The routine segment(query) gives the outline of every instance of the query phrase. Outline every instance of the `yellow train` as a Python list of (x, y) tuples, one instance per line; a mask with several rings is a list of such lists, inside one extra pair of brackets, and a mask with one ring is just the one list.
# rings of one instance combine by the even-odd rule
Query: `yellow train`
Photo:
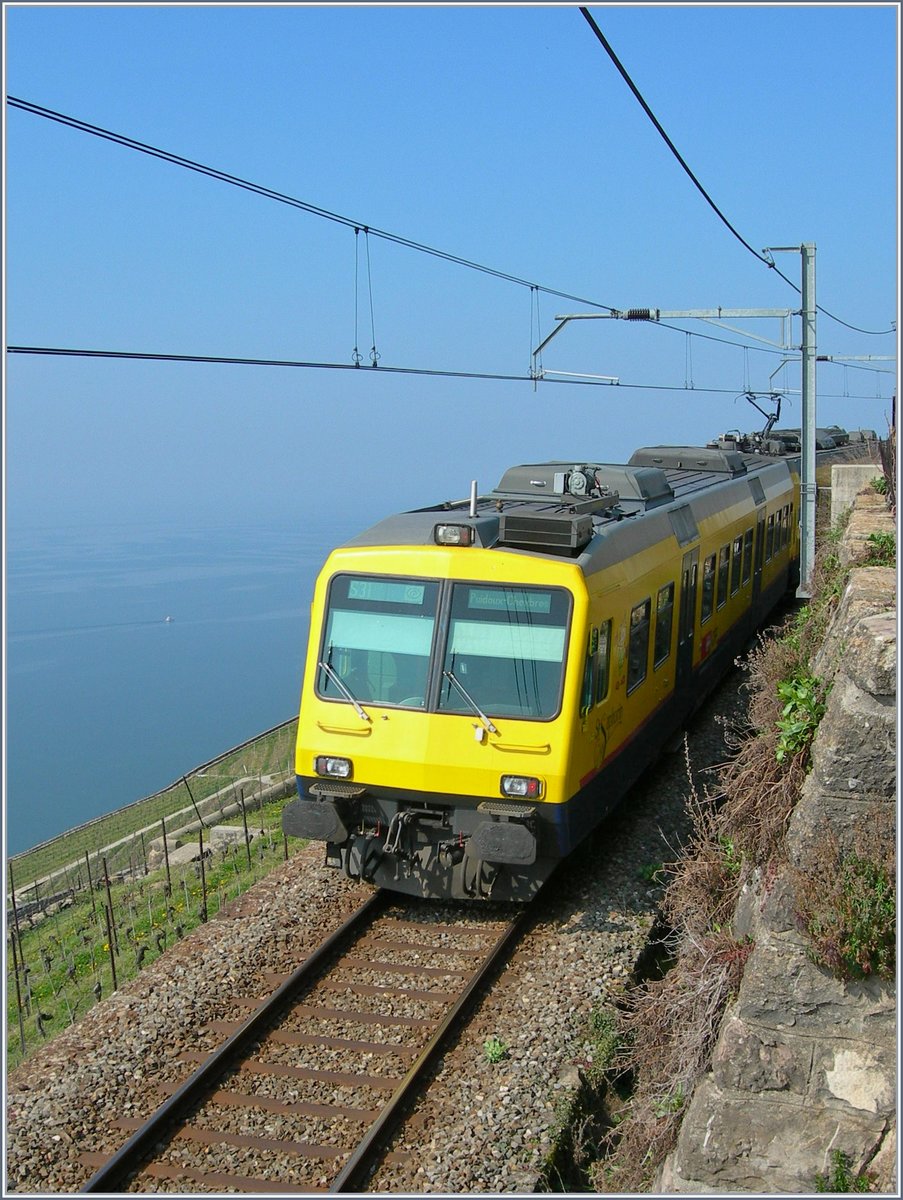
[(626, 465), (553, 462), (512, 467), (491, 493), (391, 516), (330, 554), (316, 584), (295, 759), (299, 795), (282, 812), (286, 834), (325, 841), (327, 861), (350, 875), (393, 890), (428, 897), (528, 901), (552, 871), (606, 815), (705, 696), (772, 607), (798, 584), (799, 481), (788, 461), (709, 448), (654, 447), (638, 450)]

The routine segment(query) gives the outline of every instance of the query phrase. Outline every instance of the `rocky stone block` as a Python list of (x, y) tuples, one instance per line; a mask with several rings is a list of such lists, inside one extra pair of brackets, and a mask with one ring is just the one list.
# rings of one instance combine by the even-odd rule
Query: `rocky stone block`
[(857, 507), (851, 516), (839, 549), (839, 557), (842, 565), (851, 565), (868, 558), (873, 548), (869, 540), (873, 534), (894, 533), (894, 522), (892, 516), (883, 505), (879, 507)]
[[(195, 843), (189, 843), (179, 847), (169, 853), (169, 864), (171, 868), (185, 866), (200, 860), (201, 854), (199, 846)], [(209, 848), (205, 847), (205, 858), (209, 856), (210, 852)]]
[(813, 750), (812, 775), (817, 785), (826, 793), (842, 796), (879, 796), (891, 801), (896, 797), (896, 707), (892, 697), (872, 697), (844, 675), (837, 675)]
[(755, 1093), (778, 1092), (795, 1094), (801, 1098), (806, 1097), (813, 1060), (814, 1044), (811, 1039), (788, 1037), (786, 1033), (778, 1033), (765, 1027), (753, 1026), (733, 1016), (725, 1022), (712, 1061), (713, 1081), (722, 1091), (745, 1090)]
[(794, 948), (806, 950), (808, 943), (806, 936), (801, 930), (795, 908), (795, 892), (791, 873), (783, 870), (766, 884), (756, 898), (755, 910), (756, 916), (755, 923), (748, 935), (739, 929), (735, 919), (734, 930), (736, 936), (748, 936), (758, 944), (754, 954), (764, 947), (772, 946), (774, 953), (792, 953)]
[(876, 836), (884, 830), (894, 840), (890, 826), (894, 819), (893, 806), (870, 799), (831, 796), (824, 794), (810, 776), (804, 788), (803, 795), (793, 812), (788, 829), (787, 850), (789, 861), (804, 872), (828, 833), (836, 838), (841, 854), (860, 851), (861, 833), (866, 830)]
[(896, 1117), (891, 1123), (883, 1142), (869, 1165), (869, 1173), (874, 1176), (875, 1190), (880, 1193), (884, 1193), (893, 1196), (899, 1195), (897, 1169), (897, 1126)]
[[(165, 862), (164, 847), (164, 841), (162, 837), (150, 841), (146, 847), (146, 856), (149, 869), (154, 870), (160, 867)], [(166, 851), (170, 855), (184, 843), (174, 838), (166, 837)]]
[(831, 1036), (842, 1029), (844, 1038), (894, 1042), (896, 1015), (895, 995), (892, 987), (873, 977), (845, 983), (808, 959), (806, 949), (801, 945), (771, 943), (756, 947), (748, 960), (734, 1013), (737, 1018), (750, 1025), (769, 1028), (779, 1033), (792, 1030), (799, 1034)]
[(864, 618), (856, 626), (843, 658), (843, 669), (852, 681), (865, 692), (876, 697), (892, 697), (896, 695), (897, 653), (897, 614), (895, 609)]
[(762, 893), (763, 883), (760, 869), (756, 867), (742, 885), (738, 898), (732, 925), (734, 935), (739, 939), (748, 938), (753, 941), (757, 941), (761, 925), (761, 914), (764, 901)]
[[(244, 827), (240, 826), (223, 826), (217, 825), (206, 829), (205, 839), (214, 849), (219, 849), (225, 846), (238, 845), (243, 845), (245, 841)], [(253, 839), (255, 832), (249, 829), (249, 839)]]
[(816, 1103), (830, 1106), (839, 1104), (856, 1110), (890, 1118), (895, 1112), (896, 1053), (894, 1045), (876, 1041), (839, 1038), (833, 1042), (820, 1042), (814, 1057), (812, 1077), (812, 1098)]
[(824, 644), (814, 661), (813, 670), (817, 676), (828, 681), (845, 662), (847, 648), (857, 626), (863, 618), (896, 609), (897, 599), (896, 571), (890, 567), (863, 567), (856, 570), (851, 576), (834, 617)]
[(700, 1192), (815, 1193), (817, 1176), (831, 1174), (831, 1150), (841, 1150), (849, 1156), (854, 1173), (862, 1169), (885, 1137), (886, 1123), (882, 1117), (858, 1111), (845, 1111), (841, 1121), (836, 1111), (791, 1098), (779, 1100), (773, 1095), (762, 1096), (722, 1090), (708, 1077), (696, 1090), (682, 1125), (675, 1153), (670, 1157), (660, 1178), (663, 1192), (694, 1194)]

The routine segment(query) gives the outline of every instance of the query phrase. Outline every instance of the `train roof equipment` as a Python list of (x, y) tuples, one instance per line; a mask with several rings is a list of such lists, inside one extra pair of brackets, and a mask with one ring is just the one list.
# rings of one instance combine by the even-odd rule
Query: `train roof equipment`
[(711, 447), (657, 446), (638, 449), (624, 465), (562, 460), (517, 465), (506, 470), (496, 488), (475, 498), (449, 501), (389, 516), (346, 542), (346, 546), (445, 545), (502, 548), (574, 558), (592, 553), (593, 539), (627, 523), (659, 514), (670, 523), (681, 545), (698, 536), (690, 502), (718, 484), (737, 482), (749, 488), (758, 504), (765, 498), (758, 475), (779, 462), (766, 456)]

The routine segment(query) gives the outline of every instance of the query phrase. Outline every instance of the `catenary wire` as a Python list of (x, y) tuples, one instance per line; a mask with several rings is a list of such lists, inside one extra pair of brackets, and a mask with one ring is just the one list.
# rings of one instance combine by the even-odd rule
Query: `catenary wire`
[(12, 107), (92, 135), (276, 201), (349, 228), (367, 231), (372, 236), (523, 287), (536, 288), (546, 294), (614, 312), (611, 306), (530, 281), (492, 267), (369, 225), (297, 198), (129, 137), (16, 97), (8, 96), (7, 103)]
[[(529, 375), (376, 365), (364, 367), (357, 363), (335, 363), (311, 361), (200, 355), (53, 347), (7, 346), (7, 353), (37, 356), (226, 365), (345, 371), (359, 371), (369, 375), (390, 374), (445, 378), (461, 378), (488, 381), (602, 387), (600, 388), (676, 392), (689, 392), (737, 396), (736, 388), (721, 388), (612, 382), (574, 378), (553, 378)], [(857, 399), (868, 400), (885, 397), (837, 396), (827, 393), (821, 393), (827, 398)]]
[[(527, 281), (497, 270), (365, 225), (307, 202), (172, 153), (70, 116), (10, 95), (6, 100), (13, 107), (146, 154), (279, 202), (353, 229), (357, 239), (360, 232), (369, 233), (394, 243), (423, 252), (453, 263), (474, 269), (509, 282), (528, 287), (536, 294), (542, 293), (604, 309), (613, 314), (619, 310), (604, 304)], [(743, 345), (728, 339), (717, 339), (710, 335), (692, 334), (731, 345)], [(677, 328), (657, 322), (662, 328)], [(357, 245), (355, 267), (357, 273)]]
[[(773, 270), (799, 295), (801, 289), (778, 268), (773, 260), (754, 248), (737, 230), (718, 207), (698, 179), (661, 125), (586, 7), (581, 6), (580, 11), (616, 68), (670, 150), (692, 182), (715, 213), (733, 235), (756, 259)], [(893, 333), (895, 329), (881, 330), (868, 330), (853, 325), (841, 319), (820, 305), (816, 305), (817, 311), (849, 329), (870, 336), (881, 336)]]
[[(362, 230), (384, 240), (505, 281), (556, 297), (570, 300), (614, 313), (619, 311), (612, 306), (544, 285), (534, 283), (519, 277), (384, 230), (377, 229), (308, 202), (151, 145), (14, 96), (7, 96), (7, 103), (12, 107), (148, 155), (301, 210), (307, 213), (353, 229), (357, 233)], [(660, 131), (698, 187), (712, 203), (666, 135), (599, 32), (600, 37), (618, 67)], [(798, 289), (776, 266), (753, 250), (754, 254), (774, 269), (799, 293)], [(594, 28), (598, 29), (585, 9), (581, 9)], [(729, 340), (710, 338), (710, 340), (721, 340), (730, 345), (743, 345)], [(692, 334), (698, 338), (708, 335)]]

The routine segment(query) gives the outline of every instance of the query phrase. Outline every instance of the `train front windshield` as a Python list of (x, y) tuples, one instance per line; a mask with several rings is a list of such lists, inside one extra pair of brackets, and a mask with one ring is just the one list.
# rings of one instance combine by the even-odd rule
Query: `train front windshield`
[(315, 689), (321, 698), (347, 702), (374, 703), (455, 713), (481, 712), (491, 716), (549, 720), (560, 711), (564, 664), (571, 607), (569, 593), (562, 588), (541, 588), (341, 574), (331, 581)]
[(392, 579), (381, 577), (339, 575), (331, 581), (324, 641), (317, 678), (317, 693), (325, 698), (348, 700), (347, 692), (356, 700), (415, 707), (425, 707), (440, 587), (437, 581)]
[(559, 709), (569, 610), (568, 594), (560, 589), (539, 589), (458, 583), (453, 586), (439, 706), (443, 711), (468, 712), (467, 696), (490, 715), (545, 719), (553, 718)]

